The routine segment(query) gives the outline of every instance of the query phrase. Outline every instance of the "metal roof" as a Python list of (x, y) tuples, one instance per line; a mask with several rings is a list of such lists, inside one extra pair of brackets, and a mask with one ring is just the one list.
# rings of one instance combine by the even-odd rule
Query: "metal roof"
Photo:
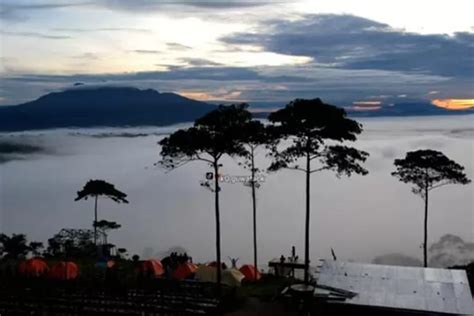
[(322, 264), (318, 269), (316, 276), (317, 284), (325, 286), (357, 293), (354, 297), (337, 302), (343, 304), (350, 304), (407, 310), (442, 313), (461, 315), (474, 315), (474, 304), (465, 270), (455, 270), (428, 268), (393, 266), (322, 260)]

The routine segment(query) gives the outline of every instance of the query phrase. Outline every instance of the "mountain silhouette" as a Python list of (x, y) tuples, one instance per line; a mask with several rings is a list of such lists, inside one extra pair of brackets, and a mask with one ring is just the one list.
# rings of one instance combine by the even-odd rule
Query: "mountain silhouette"
[(84, 127), (107, 126), (113, 127), (124, 126), (160, 126), (193, 121), (197, 118), (214, 109), (214, 105), (186, 98), (175, 93), (161, 93), (153, 89), (142, 90), (130, 87), (106, 87), (80, 88), (50, 93), (30, 102), (14, 106), (0, 106), (0, 131), (17, 131), (35, 129), (74, 127)]
[[(37, 129), (80, 127), (115, 127), (138, 126), (162, 126), (185, 122), (191, 122), (208, 112), (215, 109), (216, 105), (190, 99), (173, 93), (161, 93), (152, 89), (143, 90), (132, 87), (88, 87), (76, 82), (75, 88), (58, 92), (49, 93), (33, 101), (13, 106), (0, 106), (0, 131), (17, 131)], [(374, 117), (469, 114), (474, 113), (474, 108), (463, 110), (450, 110), (437, 107), (426, 101), (415, 102), (397, 103), (391, 106), (383, 106), (379, 109), (357, 109), (346, 107), (349, 116), (356, 117)], [(253, 115), (258, 118), (266, 118), (271, 111), (284, 106), (284, 102), (257, 102), (251, 104), (251, 108), (260, 109)]]
[(350, 116), (359, 117), (369, 117), (392, 116), (416, 116), (439, 115), (452, 115), (467, 114), (474, 113), (474, 108), (462, 110), (452, 110), (436, 106), (428, 102), (418, 101), (420, 102), (412, 102), (396, 103), (390, 106), (383, 106), (377, 110), (355, 110), (347, 109)]
[[(474, 114), (474, 108), (459, 110), (452, 110), (439, 107), (425, 101), (396, 103), (389, 106), (385, 105), (377, 109), (368, 107), (364, 109), (362, 108), (357, 109), (353, 107), (344, 107), (350, 117), (393, 117), (416, 116), (456, 115)], [(258, 113), (254, 113), (254, 116), (260, 118), (265, 118), (276, 108), (284, 106), (284, 103), (259, 102), (251, 105), (259, 109)]]

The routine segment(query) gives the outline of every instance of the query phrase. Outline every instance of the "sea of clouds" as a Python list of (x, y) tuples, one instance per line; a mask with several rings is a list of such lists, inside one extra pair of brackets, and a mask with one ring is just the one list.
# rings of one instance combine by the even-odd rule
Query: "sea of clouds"
[[(0, 134), (0, 231), (7, 233), (26, 233), (29, 239), (45, 241), (62, 228), (90, 228), (93, 217), (93, 201), (74, 202), (75, 195), (89, 179), (105, 179), (129, 195), (130, 204), (120, 205), (105, 199), (99, 200), (99, 217), (119, 222), (123, 227), (109, 235), (112, 242), (144, 257), (161, 256), (170, 248), (182, 247), (197, 261), (209, 261), (215, 257), (215, 225), (212, 193), (199, 185), (209, 170), (205, 163), (192, 163), (169, 173), (153, 164), (160, 159), (158, 141), (167, 134), (187, 124), (163, 128), (149, 127), (145, 128), (58, 130)], [(474, 177), (474, 129), (472, 116), (377, 118), (361, 119), (365, 130), (355, 145), (371, 154), (365, 165), (370, 175), (337, 178), (330, 172), (317, 173), (312, 176), (311, 203), (311, 261), (331, 257), (330, 248), (334, 249), (338, 259), (368, 262), (414, 264), (422, 258), (423, 200), (411, 193), (410, 186), (399, 182), (390, 175), (394, 159), (404, 156), (406, 151), (424, 148), (439, 150), (466, 167), (466, 172), (470, 178)], [(298, 255), (303, 256), (304, 218), (304, 175), (297, 172), (282, 171), (265, 175), (265, 180), (258, 192), (258, 228), (259, 254), (262, 266), (272, 258), (290, 254), (291, 246), (296, 246)], [(464, 186), (447, 186), (434, 191), (430, 196), (429, 241), (433, 248), (434, 265), (460, 264), (473, 253), (474, 231), (474, 184)], [(239, 257), (241, 263), (252, 261), (252, 214), (249, 188), (239, 183), (224, 183), (221, 196), (222, 258)], [(222, 172), (233, 177), (248, 174), (238, 165), (238, 159), (225, 158)], [(453, 243), (461, 247), (457, 236), (465, 244), (462, 257), (451, 249), (447, 255), (440, 244)], [(269, 162), (263, 149), (258, 158), (258, 164), (264, 169)], [(446, 233), (455, 237), (440, 240)]]

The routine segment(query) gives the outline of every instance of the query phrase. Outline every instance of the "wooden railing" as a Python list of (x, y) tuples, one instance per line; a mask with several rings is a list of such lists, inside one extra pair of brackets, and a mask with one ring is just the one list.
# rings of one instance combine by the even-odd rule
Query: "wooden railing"
[(142, 288), (126, 289), (103, 289), (83, 288), (69, 285), (62, 287), (57, 284), (37, 283), (32, 287), (9, 285), (4, 284), (0, 285), (0, 315), (131, 315), (138, 315), (142, 316), (155, 315), (219, 315), (221, 300), (217, 298), (215, 284), (210, 284), (190, 281), (154, 280)]

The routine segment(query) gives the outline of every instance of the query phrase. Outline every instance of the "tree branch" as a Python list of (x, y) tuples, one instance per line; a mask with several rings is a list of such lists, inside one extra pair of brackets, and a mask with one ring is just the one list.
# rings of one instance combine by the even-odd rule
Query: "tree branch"
[(213, 163), (213, 161), (211, 160), (200, 157), (197, 153), (196, 155), (196, 159), (194, 160), (199, 160), (204, 161), (209, 163)]
[(326, 166), (327, 167), (323, 167), (316, 169), (311, 170), (310, 173), (313, 173), (321, 171), (330, 169), (330, 168)]
[(166, 174), (187, 164), (194, 161), (201, 161), (209, 163), (212, 163), (212, 161), (204, 158), (199, 157), (201, 156), (196, 155), (196, 158), (189, 158), (179, 162), (173, 162), (173, 166), (166, 166), (166, 163), (162, 164), (167, 170), (165, 172)]
[(301, 168), (297, 167), (282, 167), (283, 169), (287, 169), (301, 171), (305, 172), (305, 170)]
[(437, 188), (441, 187), (445, 185), (450, 184), (450, 182), (448, 181), (446, 182), (445, 182), (429, 187), (428, 191), (429, 189), (430, 191)]

